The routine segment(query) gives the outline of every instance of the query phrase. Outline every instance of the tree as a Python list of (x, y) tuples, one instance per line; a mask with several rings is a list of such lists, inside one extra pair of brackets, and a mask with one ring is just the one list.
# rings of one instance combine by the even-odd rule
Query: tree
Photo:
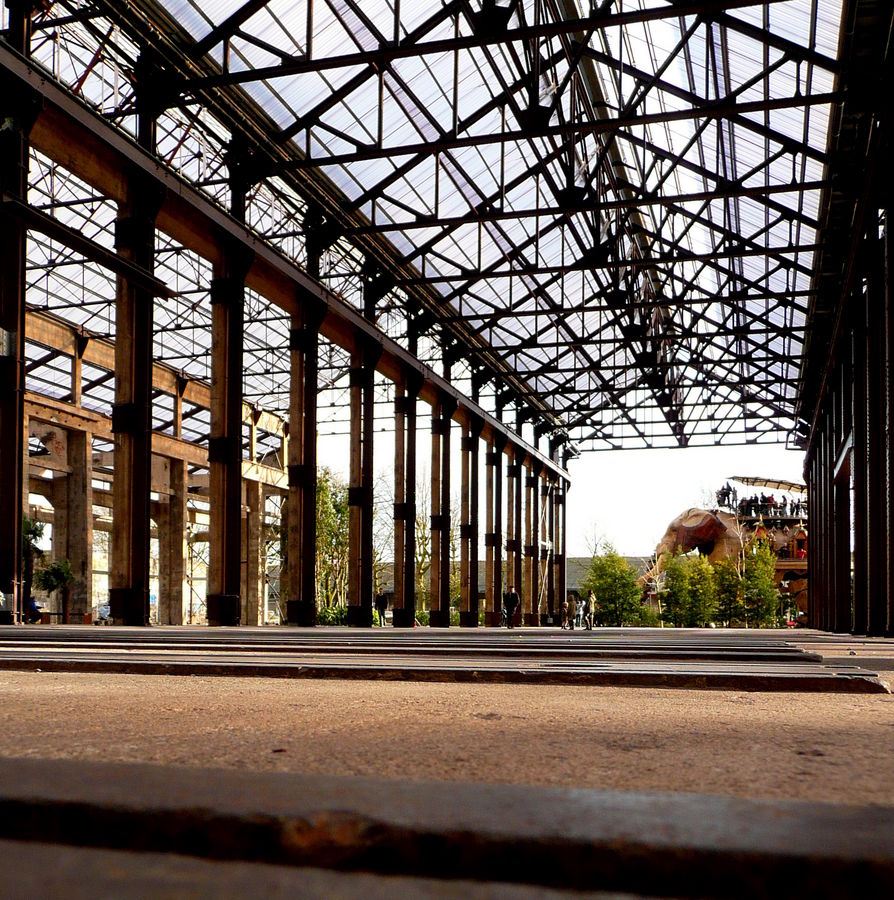
[(637, 623), (640, 619), (642, 591), (636, 580), (636, 574), (625, 559), (618, 554), (610, 544), (604, 544), (601, 553), (594, 553), (588, 573), (582, 585), (585, 590), (593, 590), (596, 601), (598, 619), (604, 624), (618, 626)]
[(689, 568), (685, 557), (679, 554), (665, 556), (663, 568), (664, 572), (663, 606), (662, 619), (676, 627), (683, 627), (686, 617), (686, 611), (689, 601)]
[(68, 625), (70, 617), (69, 607), (70, 603), (70, 586), (74, 579), (74, 575), (69, 559), (60, 559), (49, 563), (34, 573), (33, 583), (36, 588), (50, 594), (58, 590), (62, 591), (62, 621)]
[(742, 601), (742, 579), (740, 571), (732, 559), (722, 559), (714, 564), (717, 593), (717, 616), (721, 623), (726, 626), (732, 625), (734, 621), (740, 621), (744, 619), (744, 607)]
[(744, 560), (743, 577), (743, 593), (746, 623), (754, 627), (773, 627), (778, 624), (779, 594), (775, 579), (775, 555), (765, 542), (760, 541), (751, 548), (751, 552), (746, 552)]
[(318, 470), (316, 496), (317, 525), (316, 568), (316, 591), (320, 606), (345, 605), (347, 597), (349, 553), (349, 521), (348, 488), (341, 478), (327, 467), (322, 467)]
[(699, 627), (707, 625), (716, 617), (716, 599), (717, 595), (715, 570), (706, 556), (696, 555), (687, 558), (687, 564), (689, 568), (689, 595), (684, 624), (688, 627)]

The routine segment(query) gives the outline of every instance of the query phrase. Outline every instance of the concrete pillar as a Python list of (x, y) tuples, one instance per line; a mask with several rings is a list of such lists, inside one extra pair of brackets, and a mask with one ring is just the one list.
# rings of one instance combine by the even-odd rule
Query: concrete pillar
[[(4, 594), (15, 621), (21, 621), (23, 607), (22, 520), (26, 508), (22, 499), (27, 483), (27, 471), (23, 465), (23, 452), (27, 455), (27, 431), (24, 424), (26, 248), (27, 230), (22, 222), (0, 211), (0, 473), (0, 510), (0, 591)], [(5, 122), (0, 132), (0, 192), (23, 201), (27, 201), (29, 153), (28, 136), (39, 108), (35, 98), (9, 86), (0, 74), (0, 121)], [(32, 4), (19, 1), (9, 5), (9, 25), (5, 38), (11, 47), (26, 56), (30, 56)]]
[(266, 588), (266, 563), (265, 542), (263, 536), (264, 498), (263, 487), (260, 482), (245, 480), (244, 487), (246, 504), (245, 527), (245, 576), (244, 601), (242, 605), (242, 624), (256, 626), (264, 623)]
[(158, 625), (183, 625), (183, 609), (188, 587), (186, 580), (188, 551), (186, 529), (187, 521), (188, 475), (187, 462), (177, 459), (168, 459), (170, 492), (158, 522), (160, 563), (159, 574)]
[(74, 578), (69, 591), (69, 621), (76, 624), (83, 623), (85, 614), (92, 612), (93, 574), (92, 558), (93, 548), (92, 434), (78, 431), (68, 433), (68, 461), (71, 471), (66, 479), (67, 489), (68, 529), (66, 556), (70, 562)]

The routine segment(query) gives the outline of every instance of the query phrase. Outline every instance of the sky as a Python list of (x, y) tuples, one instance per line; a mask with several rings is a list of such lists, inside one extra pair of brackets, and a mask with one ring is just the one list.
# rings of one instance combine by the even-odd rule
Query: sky
[(595, 539), (609, 541), (621, 555), (638, 556), (651, 555), (672, 519), (688, 508), (701, 506), (732, 476), (751, 476), (803, 482), (803, 452), (788, 450), (782, 445), (752, 445), (740, 447), (715, 447), (660, 450), (611, 451), (584, 454), (568, 464), (572, 483), (568, 499), (568, 556), (591, 556)]
[[(751, 476), (802, 482), (804, 453), (776, 445), (751, 445), (739, 447), (706, 447), (679, 449), (586, 452), (568, 463), (572, 483), (568, 497), (568, 556), (591, 556), (596, 542), (608, 541), (623, 556), (650, 556), (673, 518), (689, 508), (704, 506), (731, 476)], [(346, 437), (319, 436), (317, 461), (348, 479), (348, 446)], [(374, 467), (377, 479), (390, 484), (394, 437), (387, 429), (376, 433)], [(419, 479), (427, 479), (430, 442), (429, 432), (419, 427), (417, 464)], [(459, 432), (455, 430), (452, 445), (452, 493), (457, 503), (460, 489)], [(420, 417), (420, 427), (427, 421)]]

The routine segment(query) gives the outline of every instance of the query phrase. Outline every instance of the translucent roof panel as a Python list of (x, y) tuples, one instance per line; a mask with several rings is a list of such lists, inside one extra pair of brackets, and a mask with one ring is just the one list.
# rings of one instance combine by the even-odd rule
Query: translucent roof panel
[[(136, 0), (122, 13), (113, 2), (71, 0), (56, 7), (116, 13), (111, 33), (122, 57), (136, 51), (139, 22), (159, 24), (158, 54), (178, 76), (161, 140), (169, 164), (224, 203), (228, 132), (247, 116), (262, 174), (249, 198), (248, 223), (300, 265), (306, 264), (304, 213), (312, 199), (337, 234), (321, 267), (325, 281), (355, 307), (369, 259), (387, 282), (382, 316), (401, 308), (406, 320), (425, 310), (458, 342), (463, 358), (493, 374), (586, 449), (785, 439), (793, 427), (806, 315), (815, 265), (830, 116), (837, 100), (840, 0), (719, 0), (706, 15), (685, 15), (669, 0), (630, 0), (593, 4), (572, 0), (472, 0), (468, 3), (399, 3), (389, 0)], [(86, 97), (124, 127), (133, 96), (126, 60), (101, 47), (91, 65), (90, 39), (106, 27), (98, 19), (82, 31), (84, 50), (66, 56), (64, 80), (81, 81)], [(257, 378), (246, 387), (253, 398), (283, 404), (262, 372), (283, 366), (284, 328), (265, 308), (251, 334)], [(168, 352), (186, 351), (192, 336), (166, 336)]]

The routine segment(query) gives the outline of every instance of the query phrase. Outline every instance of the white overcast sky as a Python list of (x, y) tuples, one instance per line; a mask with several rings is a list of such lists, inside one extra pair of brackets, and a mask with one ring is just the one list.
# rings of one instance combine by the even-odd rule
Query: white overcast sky
[(615, 451), (585, 454), (569, 463), (572, 486), (568, 501), (568, 555), (573, 556), (589, 555), (594, 537), (609, 540), (622, 555), (650, 555), (674, 516), (689, 508), (702, 506), (706, 495), (712, 495), (731, 476), (754, 476), (802, 482), (804, 455), (781, 446), (752, 445), (741, 447), (718, 447), (665, 450)]
[[(717, 447), (664, 450), (612, 451), (586, 453), (568, 463), (572, 484), (568, 500), (568, 556), (590, 556), (595, 538), (609, 541), (621, 555), (650, 556), (672, 519), (688, 508), (702, 506), (730, 476), (753, 476), (802, 482), (804, 455), (779, 445), (754, 445), (739, 447)], [(318, 461), (348, 479), (348, 446), (346, 437), (321, 436), (318, 445)], [(393, 448), (393, 435), (387, 430), (376, 433), (374, 466), (378, 477), (390, 482)], [(417, 465), (420, 480), (428, 477), (430, 445), (429, 432), (419, 428)], [(457, 503), (460, 489), (459, 436), (457, 431), (452, 442), (452, 493)], [(483, 455), (482, 451), (481, 501), (483, 505)]]

